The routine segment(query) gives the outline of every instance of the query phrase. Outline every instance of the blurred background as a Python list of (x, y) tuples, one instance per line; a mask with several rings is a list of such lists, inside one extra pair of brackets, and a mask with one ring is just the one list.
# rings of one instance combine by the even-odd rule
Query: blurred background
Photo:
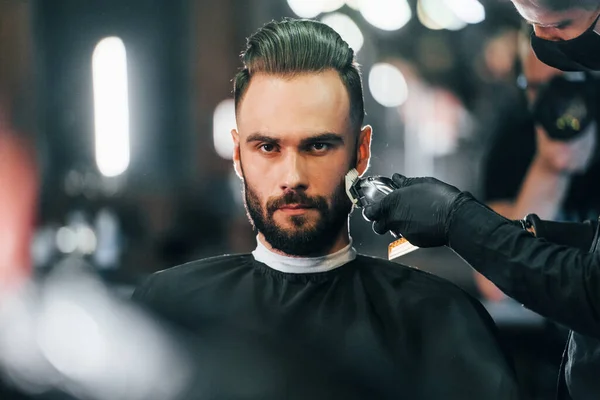
[[(76, 260), (118, 298), (127, 298), (141, 279), (153, 272), (207, 256), (253, 251), (256, 241), (243, 209), (240, 183), (232, 168), (230, 131), (235, 125), (231, 79), (240, 67), (239, 55), (245, 45), (245, 38), (268, 20), (290, 17), (315, 18), (334, 27), (354, 49), (363, 72), (367, 123), (374, 127), (370, 174), (430, 175), (467, 190), (486, 202), (498, 191), (515, 198), (535, 148), (533, 125), (519, 123), (529, 117), (519, 38), (523, 33), (520, 18), (509, 1), (485, 0), (0, 0), (0, 265), (11, 265), (2, 278), (6, 282), (30, 275), (41, 282), (66, 260)], [(554, 390), (565, 332), (495, 292), (448, 249), (420, 250), (395, 260), (448, 278), (484, 302), (501, 328), (502, 335), (517, 361), (524, 390), (531, 398), (549, 398)], [(377, 236), (359, 213), (352, 214), (351, 233), (357, 251), (386, 258), (391, 236)], [(510, 133), (514, 141), (502, 147), (496, 143)], [(523, 156), (521, 140), (532, 150)], [(598, 217), (593, 209), (585, 217)]]

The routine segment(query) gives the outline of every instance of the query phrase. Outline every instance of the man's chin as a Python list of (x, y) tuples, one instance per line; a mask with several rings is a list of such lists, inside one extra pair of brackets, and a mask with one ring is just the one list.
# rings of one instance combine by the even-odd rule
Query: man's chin
[(333, 239), (337, 236), (338, 232), (334, 232), (319, 227), (319, 221), (317, 218), (307, 221), (300, 225), (297, 221), (290, 220), (280, 223), (276, 217), (271, 223), (263, 226), (264, 230), (260, 231), (266, 240), (273, 248), (291, 256), (305, 257), (325, 254), (326, 252), (333, 243)]
[(314, 232), (302, 232), (297, 230), (293, 232), (286, 232), (280, 231), (278, 235), (274, 236), (265, 236), (265, 238), (270, 245), (276, 250), (293, 257), (308, 257), (322, 255), (325, 251), (322, 240), (315, 240)]
[(315, 229), (318, 224), (321, 217), (319, 213), (311, 210), (304, 213), (295, 214), (291, 213), (277, 212), (273, 215), (273, 221), (278, 229), (288, 231), (292, 233), (296, 231), (305, 231)]
[(315, 231), (315, 224), (313, 223), (307, 222), (299, 226), (290, 221), (283, 223), (277, 223), (276, 226), (279, 236), (289, 237), (292, 241), (294, 238), (305, 237), (313, 235)]

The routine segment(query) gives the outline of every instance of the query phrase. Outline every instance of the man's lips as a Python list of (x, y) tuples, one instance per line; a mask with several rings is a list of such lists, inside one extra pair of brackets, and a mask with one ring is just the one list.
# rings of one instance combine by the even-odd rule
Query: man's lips
[(304, 204), (287, 204), (280, 207), (278, 208), (288, 208), (294, 210), (301, 208), (312, 208), (311, 206)]
[(312, 207), (307, 205), (301, 204), (289, 204), (279, 207), (279, 209), (286, 210), (296, 210), (307, 209), (314, 208)]
[(278, 210), (288, 215), (301, 215), (314, 208), (310, 206), (302, 204), (286, 204), (288, 205), (280, 206)]

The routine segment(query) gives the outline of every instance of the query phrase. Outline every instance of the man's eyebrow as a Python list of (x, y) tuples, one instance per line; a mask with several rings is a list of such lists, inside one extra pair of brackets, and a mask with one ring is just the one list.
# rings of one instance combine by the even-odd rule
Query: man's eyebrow
[(324, 133), (318, 134), (301, 140), (301, 146), (309, 145), (310, 144), (320, 142), (334, 142), (338, 144), (343, 144), (344, 140), (343, 136), (339, 134), (330, 132), (326, 132)]
[[(325, 132), (302, 139), (299, 146), (305, 146), (313, 143), (320, 142), (334, 142), (340, 144), (344, 144), (344, 139), (342, 135), (335, 133), (329, 132)], [(246, 143), (259, 142), (263, 142), (273, 144), (279, 144), (281, 140), (278, 138), (272, 137), (262, 133), (258, 132), (249, 135), (246, 139)]]
[(280, 142), (280, 139), (272, 137), (269, 136), (261, 133), (254, 133), (249, 135), (246, 139), (246, 143), (257, 142), (265, 142), (269, 143), (276, 144)]

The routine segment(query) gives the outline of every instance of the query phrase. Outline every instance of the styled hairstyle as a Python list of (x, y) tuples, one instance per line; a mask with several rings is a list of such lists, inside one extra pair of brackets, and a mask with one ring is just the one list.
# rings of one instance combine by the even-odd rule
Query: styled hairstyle
[(243, 68), (234, 78), (234, 96), (236, 113), (253, 76), (257, 74), (267, 74), (290, 78), (305, 73), (317, 73), (329, 70), (336, 70), (348, 92), (350, 103), (350, 119), (353, 129), (361, 129), (364, 118), (364, 106), (362, 82), (359, 67), (355, 59), (354, 52), (335, 30), (325, 24), (310, 20), (286, 19), (279, 22), (273, 21), (268, 23), (248, 38), (246, 48), (242, 55)]
[(558, 12), (578, 8), (588, 10), (594, 10), (600, 7), (598, 0), (526, 0), (531, 4), (539, 8), (544, 8), (550, 11), (556, 11)]

